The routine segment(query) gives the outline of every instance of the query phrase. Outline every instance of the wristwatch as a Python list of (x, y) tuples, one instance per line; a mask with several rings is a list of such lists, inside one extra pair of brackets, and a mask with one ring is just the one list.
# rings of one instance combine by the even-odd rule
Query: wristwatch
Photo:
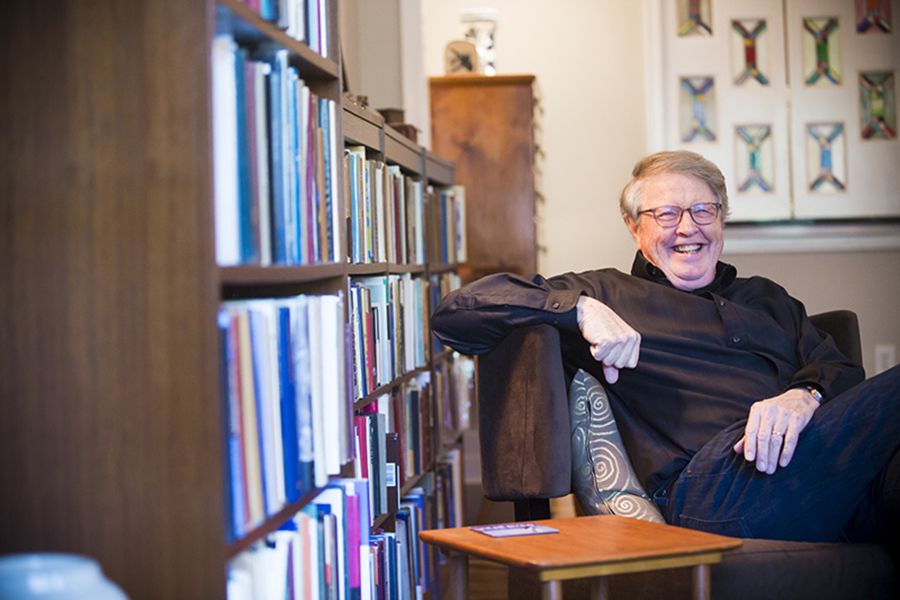
[(808, 384), (805, 388), (810, 394), (818, 404), (821, 404), (824, 398), (821, 392), (816, 387)]

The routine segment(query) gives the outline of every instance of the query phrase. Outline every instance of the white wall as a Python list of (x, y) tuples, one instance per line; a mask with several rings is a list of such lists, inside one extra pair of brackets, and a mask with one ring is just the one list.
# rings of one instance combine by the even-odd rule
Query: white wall
[(424, 136), (417, 141), (424, 145), (428, 145), (428, 92), (423, 61), (425, 54), (423, 49), (420, 0), (339, 0), (339, 14), (343, 55), (343, 65), (349, 91), (354, 94), (367, 96), (371, 107), (375, 109), (389, 108), (405, 110), (405, 122), (415, 124)]
[(496, 43), (498, 72), (502, 74), (534, 73), (543, 105), (540, 141), (545, 155), (539, 186), (547, 201), (540, 209), (539, 242), (546, 250), (539, 255), (539, 271), (550, 274), (568, 270), (583, 270), (606, 264), (628, 269), (633, 256), (633, 245), (617, 211), (617, 197), (635, 161), (645, 153), (645, 135), (643, 99), (643, 51), (641, 2), (631, 1), (563, 0), (553, 3), (535, 0), (497, 0), (485, 2), (458, 0), (422, 0), (425, 65), (428, 75), (443, 75), (443, 50), (446, 43), (461, 36), (460, 11), (478, 6), (489, 6), (499, 10)]
[[(425, 70), (430, 75), (443, 75), (443, 48), (447, 41), (460, 37), (459, 11), (477, 6), (492, 6), (500, 11), (496, 42), (498, 73), (535, 73), (543, 100), (542, 141), (544, 155), (540, 185), (547, 202), (541, 209), (539, 270), (547, 275), (608, 265), (628, 270), (635, 248), (617, 212), (617, 197), (635, 161), (646, 152), (644, 81), (644, 19), (641, 2), (605, 0), (562, 0), (553, 3), (530, 0), (467, 1), (463, 0), (422, 0)], [(761, 274), (779, 281), (813, 312), (850, 307), (860, 315), (867, 371), (874, 372), (874, 345), (884, 343), (900, 346), (900, 251), (830, 253), (819, 254), (724, 255), (744, 275)]]

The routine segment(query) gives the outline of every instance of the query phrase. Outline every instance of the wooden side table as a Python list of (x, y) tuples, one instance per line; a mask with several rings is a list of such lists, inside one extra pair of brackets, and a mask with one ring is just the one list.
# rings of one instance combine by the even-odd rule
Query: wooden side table
[(692, 566), (694, 599), (710, 599), (710, 565), (720, 562), (723, 551), (739, 547), (742, 540), (678, 527), (615, 516), (590, 516), (573, 518), (535, 521), (558, 529), (560, 533), (500, 538), (494, 538), (465, 527), (424, 531), (419, 534), (423, 541), (460, 556), (461, 575), (457, 579), (457, 594), (464, 598), (467, 587), (467, 557), (475, 556), (533, 573), (542, 586), (543, 599), (562, 598), (562, 580), (591, 578), (592, 598), (605, 599), (608, 594), (608, 575)]

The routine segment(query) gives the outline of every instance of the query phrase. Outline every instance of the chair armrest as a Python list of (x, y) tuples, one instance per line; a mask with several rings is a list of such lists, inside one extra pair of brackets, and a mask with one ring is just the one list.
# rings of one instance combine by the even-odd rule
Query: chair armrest
[(549, 324), (515, 330), (492, 351), (478, 358), (478, 386), (479, 420), (483, 486), (486, 498), (499, 501), (557, 497), (569, 494), (571, 487), (571, 454), (567, 392), (558, 331)]

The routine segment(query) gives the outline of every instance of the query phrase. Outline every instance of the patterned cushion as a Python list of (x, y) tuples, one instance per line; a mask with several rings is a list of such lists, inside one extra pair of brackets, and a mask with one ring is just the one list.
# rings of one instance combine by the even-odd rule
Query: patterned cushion
[(618, 431), (605, 389), (598, 380), (584, 371), (579, 369), (569, 389), (569, 399), (572, 449), (572, 476), (574, 492), (584, 511), (589, 514), (612, 514), (663, 523), (663, 517), (641, 486), (634, 472)]

